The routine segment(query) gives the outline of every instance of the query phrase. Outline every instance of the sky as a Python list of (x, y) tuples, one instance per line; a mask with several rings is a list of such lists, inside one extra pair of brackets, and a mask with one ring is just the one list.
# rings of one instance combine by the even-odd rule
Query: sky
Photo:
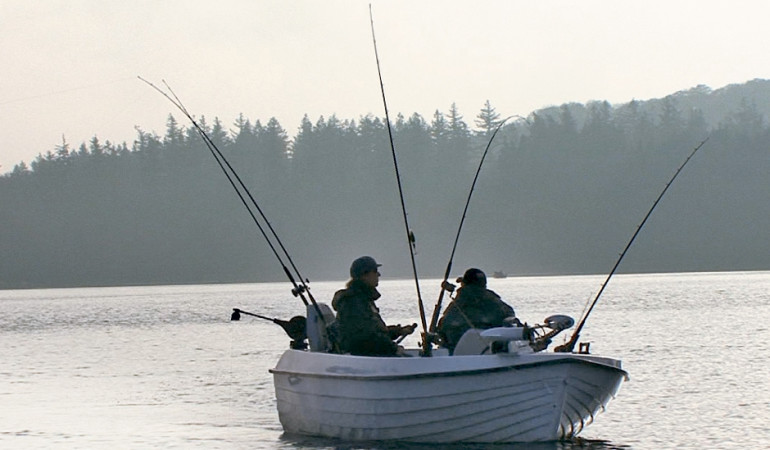
[(368, 12), (371, 8), (390, 118), (418, 113), (429, 121), (436, 110), (446, 113), (454, 102), (470, 126), (488, 99), (500, 115), (526, 115), (540, 107), (603, 99), (615, 104), (661, 97), (701, 84), (716, 88), (757, 78), (770, 78), (770, 27), (770, 2), (759, 0), (636, 0), (526, 0), (473, 1), (467, 0), (221, 0), (216, 2), (195, 0), (1, 0), (0, 9), (0, 174), (22, 161), (29, 162), (66, 140), (73, 149), (92, 138), (131, 145), (139, 129), (163, 135), (170, 112), (181, 122), (182, 117), (167, 100), (136, 77), (142, 77), (159, 85), (166, 81), (195, 116), (217, 117), (232, 130), (239, 114), (264, 124), (274, 116), (292, 137), (305, 113), (313, 121), (335, 114), (341, 119), (355, 119), (368, 114), (384, 117)]

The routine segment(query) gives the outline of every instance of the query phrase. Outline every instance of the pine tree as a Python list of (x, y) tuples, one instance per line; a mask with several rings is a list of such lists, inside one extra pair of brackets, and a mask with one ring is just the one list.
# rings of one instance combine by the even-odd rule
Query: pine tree
[(482, 136), (489, 137), (502, 121), (500, 119), (500, 114), (496, 112), (495, 108), (491, 106), (490, 100), (487, 100), (484, 106), (476, 117), (475, 123), (477, 127), (480, 130), (478, 134)]
[(163, 140), (165, 146), (168, 147), (177, 149), (183, 147), (185, 140), (184, 131), (184, 127), (180, 127), (173, 115), (169, 114), (166, 123), (166, 134)]
[(231, 143), (231, 141), (227, 131), (226, 131), (219, 118), (215, 116), (213, 124), (209, 135), (214, 144), (220, 148), (223, 148)]
[(11, 173), (11, 175), (16, 177), (24, 175), (28, 175), (30, 174), (30, 170), (26, 163), (22, 160), (19, 164), (15, 165)]
[(467, 124), (463, 120), (463, 116), (461, 116), (455, 102), (451, 104), (448, 118), (449, 128), (449, 136), (452, 141), (465, 143), (470, 135)]
[(261, 153), (266, 157), (266, 161), (267, 166), (277, 167), (277, 165), (288, 158), (289, 150), (289, 140), (285, 131), (275, 117), (271, 117), (260, 136), (260, 141)]
[(255, 146), (256, 136), (249, 120), (245, 118), (242, 112), (234, 124), (236, 127), (234, 142), (238, 153), (246, 153)]
[(69, 144), (67, 142), (64, 135), (62, 135), (62, 144), (55, 146), (55, 158), (57, 161), (64, 162), (69, 158), (70, 154)]
[(447, 137), (448, 133), (448, 124), (446, 119), (443, 114), (439, 110), (435, 110), (434, 114), (429, 128), (431, 137), (434, 143), (435, 144), (442, 145), (445, 141)]

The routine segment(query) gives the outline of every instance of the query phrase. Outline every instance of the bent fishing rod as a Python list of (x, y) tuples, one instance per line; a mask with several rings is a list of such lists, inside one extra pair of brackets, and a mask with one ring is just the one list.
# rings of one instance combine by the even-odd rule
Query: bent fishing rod
[[(277, 259), (293, 286), (292, 293), (295, 297), (300, 297), (305, 306), (312, 304), (321, 320), (325, 323), (322, 313), (310, 290), (287, 250), (261, 208), (251, 193), (235, 170), (203, 128), (198, 123), (167, 83), (163, 82), (171, 95), (142, 77), (137, 77), (161, 94), (183, 113), (192, 124), (225, 175), (269, 246), (272, 252)], [(245, 192), (253, 206), (258, 212), (273, 236), (272, 240), (258, 219), (241, 191)], [(277, 242), (286, 259), (289, 263), (299, 279), (298, 283), (273, 243), (273, 239)], [(310, 302), (305, 296), (306, 292)]]
[(600, 289), (574, 331), (569, 341), (562, 345), (555, 347), (554, 352), (572, 352), (579, 337), (581, 331), (594, 307), (598, 301), (608, 283), (616, 271), (622, 260), (641, 230), (660, 201), (674, 181), (699, 149), (710, 139), (708, 137), (695, 147), (673, 175), (655, 201), (636, 230), (620, 255)]
[(486, 157), (497, 134), (506, 122), (513, 117), (517, 117), (522, 118), (519, 116), (509, 116), (500, 122), (495, 129), (487, 143), (486, 147), (483, 153), (473, 179), (466, 201), (455, 237), (450, 256), (441, 285), (440, 293), (436, 304), (433, 311), (429, 329), (429, 333), (435, 333), (445, 291), (453, 291), (455, 286), (448, 283), (448, 279), (450, 275), (454, 257), (471, 199), (478, 179)]
[(369, 8), (372, 37), (377, 68), (384, 109), (391, 152), (394, 165), (404, 223), (406, 228), (407, 240), (410, 252), (411, 262), (417, 294), (423, 332), (423, 349), (429, 348), (428, 330), (423, 302), (418, 278), (414, 248), (415, 244), (415, 237), (409, 226), (403, 191), (395, 149), (394, 142), (388, 110), (377, 47), (373, 19), (371, 3)]

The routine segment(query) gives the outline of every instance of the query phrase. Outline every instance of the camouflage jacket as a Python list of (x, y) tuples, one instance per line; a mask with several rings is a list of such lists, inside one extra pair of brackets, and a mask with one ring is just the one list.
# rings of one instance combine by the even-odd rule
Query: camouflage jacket
[(458, 290), (457, 297), (446, 309), (438, 325), (437, 330), (443, 345), (449, 348), (451, 353), (464, 333), (471, 328), (486, 329), (505, 325), (504, 318), (515, 316), (514, 309), (501, 300), (496, 293), (480, 286), (466, 285)]
[(379, 291), (358, 280), (354, 280), (349, 283), (347, 288), (336, 292), (332, 301), (332, 306), (336, 312), (336, 337), (340, 351), (354, 355), (373, 356), (394, 356), (399, 348), (393, 340), (394, 331), (386, 325), (380, 315), (374, 301), (380, 297)]

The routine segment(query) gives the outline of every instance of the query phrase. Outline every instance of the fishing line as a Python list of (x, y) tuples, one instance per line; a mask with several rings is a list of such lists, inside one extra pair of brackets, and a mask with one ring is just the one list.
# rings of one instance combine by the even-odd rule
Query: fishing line
[(409, 226), (403, 191), (395, 149), (394, 142), (388, 110), (377, 47), (373, 20), (372, 7), (369, 3), (370, 20), (374, 50), (385, 115), (390, 145), (398, 188), (402, 211), (410, 254), (411, 262), (417, 294), (424, 339), (423, 346), (426, 350), (429, 346), (428, 331), (425, 312), (419, 282), (416, 265), (414, 246), (415, 246), (415, 237)]
[(582, 317), (578, 325), (574, 331), (569, 341), (562, 345), (558, 346), (553, 350), (556, 352), (572, 352), (577, 341), (580, 333), (586, 321), (611, 278), (613, 276), (622, 260), (639, 233), (658, 204), (671, 185), (681, 172), (685, 166), (692, 158), (699, 149), (710, 139), (708, 137), (695, 147), (685, 160), (679, 167), (673, 176), (668, 182), (651, 207), (620, 255), (587, 311)]
[(454, 257), (471, 199), (485, 159), (497, 134), (506, 122), (513, 117), (517, 117), (521, 119), (526, 120), (520, 116), (509, 116), (504, 119), (498, 124), (487, 143), (474, 176), (455, 237), (450, 256), (444, 275), (438, 300), (434, 308), (429, 330), (431, 333), (435, 333), (438, 320), (445, 291), (449, 290), (450, 292), (454, 290), (454, 286), (447, 283), (450, 275)]
[[(244, 205), (274, 254), (293, 286), (292, 294), (301, 298), (304, 304), (308, 306), (308, 301), (305, 297), (306, 292), (321, 320), (325, 323), (323, 316), (303, 277), (297, 268), (288, 252), (264, 213), (242, 180), (213, 141), (186, 108), (167, 83), (163, 82), (173, 97), (142, 77), (137, 77), (164, 96), (188, 118), (217, 162), (233, 188)], [(241, 192), (241, 189), (248, 196), (253, 206), (257, 210), (284, 254), (300, 281), (299, 284), (288, 268), (262, 225), (259, 221)], [(237, 181), (237, 186), (233, 178)]]
[(133, 80), (133, 77), (125, 77), (127, 78), (122, 78), (104, 82), (61, 90), (43, 93), (36, 95), (8, 100), (4, 101), (0, 101), (0, 105), (3, 105), (42, 98), (55, 95), (68, 93), (76, 91), (83, 90), (110, 85), (129, 80)]

